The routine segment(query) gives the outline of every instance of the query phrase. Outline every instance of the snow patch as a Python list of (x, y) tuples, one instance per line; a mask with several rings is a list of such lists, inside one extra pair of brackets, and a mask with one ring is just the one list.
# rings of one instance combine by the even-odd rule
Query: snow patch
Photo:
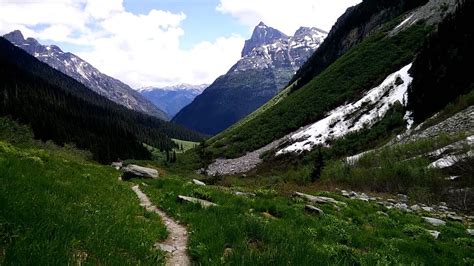
[(328, 113), (327, 117), (307, 127), (301, 129), (289, 138), (295, 142), (287, 147), (278, 151), (276, 155), (292, 152), (300, 152), (306, 150), (310, 150), (316, 145), (327, 145), (327, 141), (344, 136), (348, 133), (356, 131), (372, 125), (381, 120), (393, 104), (398, 101), (402, 104), (406, 104), (406, 99), (407, 89), (412, 80), (408, 73), (412, 64), (408, 64), (396, 72), (390, 75), (378, 86), (368, 91), (359, 101), (341, 106)]
[(407, 18), (394, 28), (395, 29), (397, 29), (401, 27), (405, 24), (412, 18), (414, 14), (411, 15)]

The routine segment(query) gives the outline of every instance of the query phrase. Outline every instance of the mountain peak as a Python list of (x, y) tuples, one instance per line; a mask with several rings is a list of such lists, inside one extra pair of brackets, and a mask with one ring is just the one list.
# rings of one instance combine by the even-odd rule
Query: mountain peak
[(20, 30), (15, 30), (3, 36), (4, 38), (9, 40), (14, 43), (23, 43), (25, 40), (23, 35)]
[(269, 44), (273, 42), (278, 39), (289, 38), (285, 34), (278, 30), (273, 28), (266, 25), (262, 21), (255, 27), (250, 39), (245, 41), (245, 44), (241, 54), (242, 58), (247, 55), (255, 48), (261, 46), (265, 44)]

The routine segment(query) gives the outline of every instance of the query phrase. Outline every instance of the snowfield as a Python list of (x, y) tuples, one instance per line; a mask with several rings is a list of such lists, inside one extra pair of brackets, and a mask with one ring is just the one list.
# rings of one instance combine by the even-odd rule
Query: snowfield
[[(276, 155), (292, 152), (301, 152), (306, 150), (310, 150), (317, 145), (322, 145), (327, 146), (328, 140), (339, 138), (351, 132), (357, 131), (365, 127), (369, 127), (381, 120), (393, 104), (397, 101), (404, 105), (406, 104), (407, 90), (413, 79), (407, 74), (412, 64), (408, 64), (399, 70), (391, 74), (378, 86), (368, 91), (361, 99), (356, 102), (341, 106), (329, 112), (326, 118), (320, 120), (309, 126), (302, 128), (290, 137), (292, 144), (278, 151)], [(408, 114), (405, 119), (409, 120)]]

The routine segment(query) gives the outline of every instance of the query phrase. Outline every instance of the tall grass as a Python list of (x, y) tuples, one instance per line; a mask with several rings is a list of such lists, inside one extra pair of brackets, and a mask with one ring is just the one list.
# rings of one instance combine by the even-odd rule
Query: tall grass
[[(26, 138), (22, 140), (20, 132), (15, 138), (22, 143), (16, 146), (0, 140), (0, 218), (0, 265), (50, 265), (87, 264), (117, 265), (128, 264), (157, 264), (163, 261), (163, 253), (152, 249), (153, 244), (167, 235), (166, 229), (158, 216), (146, 213), (139, 205), (138, 200), (127, 183), (122, 183), (117, 180), (121, 173), (107, 166), (102, 166), (88, 160), (84, 153), (74, 149), (57, 147), (52, 144), (39, 144)], [(6, 136), (4, 126), (2, 137)], [(27, 127), (23, 133), (28, 132)]]

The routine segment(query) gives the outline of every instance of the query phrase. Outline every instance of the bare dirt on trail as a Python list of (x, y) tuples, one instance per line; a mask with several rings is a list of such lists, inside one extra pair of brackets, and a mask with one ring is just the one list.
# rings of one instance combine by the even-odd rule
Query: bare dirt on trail
[(186, 228), (178, 223), (172, 219), (165, 213), (152, 204), (150, 200), (145, 193), (141, 191), (138, 185), (136, 185), (131, 188), (137, 195), (140, 201), (140, 206), (144, 207), (147, 211), (156, 213), (160, 216), (166, 226), (169, 233), (168, 238), (163, 242), (156, 243), (154, 246), (155, 248), (160, 249), (168, 253), (166, 260), (166, 265), (171, 266), (186, 266), (191, 265), (189, 256), (186, 251), (188, 240), (188, 236)]

